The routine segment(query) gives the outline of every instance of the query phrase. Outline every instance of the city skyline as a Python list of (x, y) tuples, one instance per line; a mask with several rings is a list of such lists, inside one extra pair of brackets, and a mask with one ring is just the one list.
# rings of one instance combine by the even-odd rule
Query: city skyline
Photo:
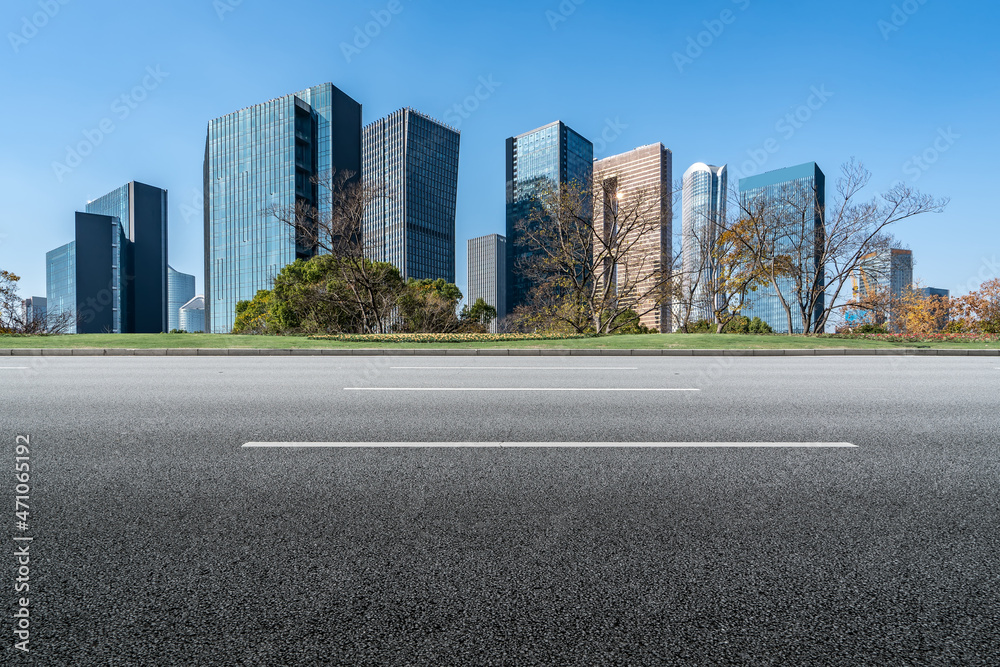
[[(806, 6), (789, 13), (755, 3), (732, 3), (733, 22), (721, 24), (718, 12), (702, 7), (656, 8), (627, 2), (611, 14), (590, 2), (571, 13), (517, 1), (504, 8), (473, 7), (460, 14), (447, 4), (426, 8), (408, 5), (363, 48), (354, 46), (355, 35), (384, 4), (315, 9), (318, 24), (334, 25), (334, 37), (318, 57), (308, 38), (282, 50), (248, 47), (292, 19), (244, 3), (224, 11), (190, 2), (147, 10), (156, 20), (155, 32), (140, 39), (126, 28), (134, 18), (117, 15), (109, 2), (80, 9), (68, 4), (32, 39), (11, 42), (7, 55), (13, 90), (46, 102), (35, 115), (6, 109), (8, 133), (0, 170), (11, 204), (8, 222), (0, 224), (0, 256), (22, 277), (22, 295), (44, 295), (44, 257), (25, 253), (30, 237), (9, 220), (32, 219), (42, 247), (51, 249), (73, 233), (65, 212), (117, 182), (136, 179), (159, 183), (171, 192), (171, 255), (175, 269), (196, 275), (202, 292), (200, 164), (207, 120), (319, 81), (332, 81), (364, 104), (363, 121), (369, 122), (407, 104), (460, 127), (463, 138), (457, 221), (459, 287), (466, 265), (463, 239), (504, 232), (501, 141), (512, 133), (559, 118), (593, 141), (599, 158), (660, 140), (673, 148), (678, 170), (701, 160), (728, 164), (736, 177), (805, 161), (820, 162), (834, 179), (837, 166), (856, 154), (874, 171), (873, 193), (899, 179), (954, 202), (945, 214), (901, 226), (897, 232), (921, 257), (917, 278), (960, 294), (998, 271), (995, 217), (965, 173), (989, 173), (998, 145), (986, 110), (996, 106), (996, 55), (986, 48), (988, 18), (969, 27), (957, 9), (927, 3), (897, 26), (892, 4), (849, 2), (834, 13)], [(571, 64), (559, 78), (540, 73), (532, 64), (597, 36), (599, 30), (636, 34), (598, 62)], [(850, 55), (816, 52), (809, 63), (793, 64), (751, 91), (747, 74), (818, 40), (846, 40), (858, 46)], [(706, 95), (709, 86), (741, 98), (738, 110), (667, 104), (673, 99)], [(2, 13), (3, 24), (20, 39), (22, 22), (35, 4), (13, 3)], [(114, 30), (125, 41), (116, 48), (81, 44), (96, 29)], [(516, 25), (531, 48), (504, 59), (504, 35)], [(183, 51), (164, 37), (193, 29), (200, 39)], [(594, 86), (614, 71), (615, 95), (594, 96)], [(775, 45), (769, 53), (753, 48), (771, 35)], [(968, 230), (966, 234), (939, 237), (940, 227)], [(928, 97), (923, 83), (934, 79), (941, 92)], [(485, 20), (497, 26), (488, 35), (474, 29)], [(426, 73), (447, 65), (450, 76), (432, 77)], [(821, 34), (805, 39), (804, 25)], [(468, 54), (455, 65), (455, 49)], [(288, 63), (302, 64), (290, 77)], [(79, 54), (66, 62), (63, 49)]]

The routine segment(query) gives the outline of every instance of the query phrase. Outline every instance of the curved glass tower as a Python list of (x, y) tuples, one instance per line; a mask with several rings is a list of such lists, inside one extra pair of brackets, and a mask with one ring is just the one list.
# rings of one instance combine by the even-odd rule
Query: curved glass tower
[(683, 175), (683, 267), (685, 286), (685, 299), (690, 299), (691, 306), (690, 319), (694, 321), (703, 319), (714, 321), (715, 308), (712, 285), (718, 277), (717, 265), (712, 256), (718, 236), (720, 224), (724, 223), (726, 215), (727, 178), (727, 166), (719, 167), (696, 162)]

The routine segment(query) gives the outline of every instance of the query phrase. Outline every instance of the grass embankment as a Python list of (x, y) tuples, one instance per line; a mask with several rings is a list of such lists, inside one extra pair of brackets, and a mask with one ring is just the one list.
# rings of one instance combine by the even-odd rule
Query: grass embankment
[(353, 348), (424, 349), (484, 348), (606, 349), (874, 349), (932, 348), (937, 349), (1000, 349), (1000, 340), (977, 342), (930, 340), (924, 342), (862, 339), (848, 339), (814, 336), (682, 334), (619, 336), (562, 340), (537, 340), (437, 343), (393, 342), (378, 343), (317, 340), (295, 336), (251, 336), (203, 334), (151, 334), (85, 335), (58, 336), (0, 336), (0, 348), (95, 348), (100, 349), (231, 348), (287, 349)]

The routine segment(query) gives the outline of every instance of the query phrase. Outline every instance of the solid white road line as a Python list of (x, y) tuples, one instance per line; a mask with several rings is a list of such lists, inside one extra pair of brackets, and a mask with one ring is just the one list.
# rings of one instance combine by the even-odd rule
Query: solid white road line
[(0, 370), (27, 370), (30, 368), (28, 367), (0, 367)]
[(357, 391), (374, 392), (378, 391), (393, 392), (485, 392), (699, 392), (701, 389), (685, 388), (501, 388), (472, 388), (452, 387), (446, 388), (438, 387), (403, 388), (391, 387), (370, 387), (366, 388), (344, 388), (345, 391)]
[(375, 449), (386, 448), (727, 448), (750, 449), (759, 448), (768, 449), (791, 448), (816, 449), (839, 449), (858, 448), (853, 443), (838, 442), (666, 442), (462, 442), (248, 442), (241, 447), (250, 449), (263, 448), (281, 449), (286, 448), (345, 448)]

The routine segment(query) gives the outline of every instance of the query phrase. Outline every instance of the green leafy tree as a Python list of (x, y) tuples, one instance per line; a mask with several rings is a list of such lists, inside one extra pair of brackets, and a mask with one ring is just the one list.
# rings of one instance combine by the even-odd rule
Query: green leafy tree
[(451, 333), (457, 331), (461, 324), (457, 312), (457, 307), (463, 296), (457, 286), (442, 279), (433, 280), (427, 279), (416, 280), (410, 279), (398, 300), (400, 322), (397, 328), (406, 333)]
[(462, 309), (460, 317), (461, 322), (460, 327), (462, 331), (471, 333), (478, 332), (484, 333), (489, 331), (491, 324), (497, 319), (497, 313), (496, 308), (489, 305), (484, 299), (480, 298), (473, 304), (471, 305), (466, 304)]
[(236, 317), (232, 334), (245, 334), (260, 335), (277, 333), (277, 329), (273, 325), (271, 317), (271, 290), (260, 290), (251, 301), (239, 301), (236, 306)]

